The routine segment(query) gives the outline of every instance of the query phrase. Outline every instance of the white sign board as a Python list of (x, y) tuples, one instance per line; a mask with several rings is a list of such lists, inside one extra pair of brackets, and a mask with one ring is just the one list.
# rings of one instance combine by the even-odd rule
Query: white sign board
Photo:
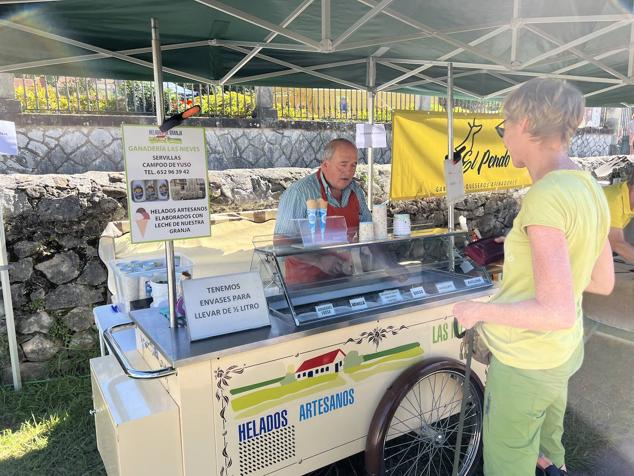
[(204, 128), (180, 127), (170, 130), (165, 138), (160, 136), (158, 128), (154, 126), (123, 125), (122, 129), (126, 174), (126, 182), (128, 197), (128, 207), (131, 224), (131, 238), (133, 243), (138, 243), (210, 236), (207, 165)]
[(444, 159), (444, 172), (447, 194), (447, 202), (454, 202), (459, 201), (465, 198), (463, 168), (463, 164), (462, 160), (455, 162), (450, 159)]
[(182, 281), (188, 329), (191, 341), (203, 339), (214, 336), (270, 325), (268, 309), (260, 276), (258, 272), (249, 272)]
[(359, 148), (383, 148), (387, 147), (386, 131), (383, 124), (368, 124), (362, 123), (356, 125), (356, 146)]
[(15, 125), (13, 122), (5, 121), (0, 120), (0, 155), (18, 155), (17, 139)]

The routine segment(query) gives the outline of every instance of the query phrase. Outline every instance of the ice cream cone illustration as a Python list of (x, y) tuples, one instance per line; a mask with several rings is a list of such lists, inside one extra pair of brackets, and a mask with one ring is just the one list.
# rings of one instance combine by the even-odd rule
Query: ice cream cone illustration
[(137, 226), (142, 237), (144, 237), (148, 223), (150, 220), (150, 216), (148, 212), (143, 208), (136, 209), (134, 220)]

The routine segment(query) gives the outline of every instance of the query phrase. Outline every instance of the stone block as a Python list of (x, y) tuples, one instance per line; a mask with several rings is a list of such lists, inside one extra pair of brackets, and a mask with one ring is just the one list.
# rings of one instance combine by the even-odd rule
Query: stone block
[(67, 196), (62, 198), (43, 198), (38, 204), (36, 210), (41, 220), (44, 222), (58, 221), (65, 222), (79, 219), (83, 215), (83, 210), (79, 198), (76, 196)]
[(88, 330), (86, 331), (77, 333), (72, 336), (69, 345), (69, 349), (80, 350), (89, 350), (95, 348), (97, 343), (97, 339), (93, 330)]
[(12, 282), (24, 282), (28, 280), (31, 276), (33, 272), (33, 258), (23, 258), (16, 262), (9, 263), (9, 277)]
[(37, 332), (47, 334), (50, 330), (55, 321), (56, 320), (45, 311), (38, 311), (36, 313), (16, 319), (16, 329), (21, 334), (32, 334)]
[(27, 240), (23, 240), (12, 245), (14, 254), (20, 259), (33, 255), (39, 252), (42, 248), (42, 244), (37, 242)]
[(44, 362), (49, 360), (55, 356), (60, 350), (63, 344), (59, 340), (47, 335), (41, 334), (36, 334), (35, 336), (22, 344), (22, 349), (27, 360), (34, 362)]
[(62, 318), (62, 322), (70, 329), (74, 332), (81, 332), (89, 329), (93, 326), (94, 320), (92, 309), (88, 307), (79, 307), (71, 310), (64, 316)]
[(80, 273), (82, 264), (78, 255), (72, 251), (65, 252), (55, 255), (52, 259), (45, 261), (36, 265), (35, 268), (45, 274), (45, 275), (49, 281), (55, 284), (62, 284), (70, 281), (77, 277)]
[(90, 260), (86, 265), (83, 270), (81, 274), (77, 280), (77, 282), (81, 284), (85, 284), (95, 286), (99, 285), (105, 282), (107, 278), (107, 271), (105, 267), (100, 260)]
[(64, 284), (57, 287), (45, 297), (45, 307), (49, 310), (54, 310), (69, 309), (82, 306), (86, 306), (101, 302), (104, 300), (103, 289), (96, 289), (85, 285), (75, 284)]

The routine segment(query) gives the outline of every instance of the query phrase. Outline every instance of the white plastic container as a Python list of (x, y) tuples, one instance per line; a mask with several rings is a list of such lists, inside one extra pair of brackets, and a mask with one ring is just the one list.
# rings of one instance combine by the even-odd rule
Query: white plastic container
[[(138, 255), (122, 259), (113, 260), (108, 263), (109, 272), (113, 274), (115, 278), (116, 293), (113, 297), (113, 302), (116, 303), (121, 312), (129, 312), (130, 308), (130, 301), (147, 298), (147, 288), (146, 283), (152, 280), (153, 277), (159, 275), (166, 275), (167, 271), (166, 267), (165, 256), (162, 254), (150, 254)], [(193, 265), (190, 259), (183, 254), (179, 254), (174, 257), (175, 265), (175, 273), (177, 277), (181, 276), (182, 272), (187, 271), (192, 275), (193, 269)]]
[(387, 204), (383, 203), (384, 204), (374, 204), (372, 211), (372, 219), (374, 231), (374, 240), (382, 240), (387, 239), (388, 235), (387, 228)]

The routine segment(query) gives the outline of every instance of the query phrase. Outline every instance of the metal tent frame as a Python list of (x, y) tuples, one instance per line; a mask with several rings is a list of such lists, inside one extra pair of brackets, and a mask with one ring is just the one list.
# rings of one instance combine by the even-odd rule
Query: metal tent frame
[[(166, 0), (150, 2), (144, 22), (155, 16), (154, 10), (199, 5), (223, 19), (231, 18), (240, 26), (248, 25), (267, 33), (261, 41), (222, 38), (198, 32), (190, 36), (198, 39), (159, 45), (157, 29), (152, 26), (152, 45), (115, 50), (94, 43), (107, 43), (113, 36), (96, 33), (98, 41), (88, 42), (64, 34), (64, 26), (44, 28), (35, 26), (29, 15), (38, 8), (55, 10), (82, 4), (82, 0), (0, 0), (0, 34), (13, 33), (17, 39), (10, 44), (29, 52), (29, 40), (38, 39), (70, 49), (89, 52), (75, 55), (51, 54), (41, 59), (17, 63), (0, 54), (0, 72), (45, 72), (53, 68), (70, 68), (79, 63), (118, 60), (136, 68), (134, 75), (153, 75), (157, 89), (157, 121), (162, 122), (163, 114), (159, 97), (163, 74), (216, 85), (247, 84), (272, 84), (292, 77), (314, 86), (337, 85), (366, 91), (368, 95), (368, 122), (373, 124), (374, 96), (378, 91), (399, 91), (448, 94), (448, 158), (452, 155), (452, 100), (454, 91), (466, 97), (485, 99), (503, 96), (531, 77), (549, 77), (565, 79), (578, 84), (587, 98), (605, 103), (634, 102), (634, 7), (596, 6), (593, 0), (567, 0), (560, 2), (539, 1), (538, 10), (552, 14), (536, 16), (521, 13), (528, 2), (519, 0), (497, 0), (500, 6), (511, 7), (512, 13), (480, 24), (459, 22), (438, 27), (423, 8), (423, 2), (430, 9), (442, 3), (431, 0), (347, 0), (336, 5), (330, 0), (261, 0), (257, 2), (206, 0), (191, 0), (174, 5)], [(176, 51), (185, 55), (201, 48), (208, 49), (211, 56), (225, 52), (241, 55), (230, 68), (215, 77), (200, 67), (184, 68), (161, 64), (161, 53)], [(268, 6), (272, 9), (283, 5), (294, 9), (281, 21), (273, 22), (252, 11)], [(319, 9), (320, 38), (316, 39), (294, 27), (299, 21), (312, 22), (315, 7)], [(371, 147), (367, 152), (369, 170), (368, 203), (373, 204), (373, 155)], [(14, 385), (19, 389), (19, 367), (16, 374), (17, 351), (11, 345)], [(407, 57), (399, 54), (398, 49), (420, 45), (420, 54)], [(108, 26), (108, 16), (99, 16), (103, 5), (90, 3), (91, 12)], [(333, 35), (335, 23), (340, 26), (342, 16), (336, 13), (345, 4), (348, 22)], [(264, 72), (239, 75), (257, 60)], [(468, 5), (473, 9), (489, 7), (486, 0), (477, 0)], [(456, 17), (463, 13), (459, 2), (442, 8), (454, 8)], [(421, 12), (419, 20), (406, 11), (418, 6)], [(521, 36), (529, 37), (529, 46), (540, 45), (527, 53), (523, 51), (527, 43)], [(453, 204), (449, 203), (449, 228), (453, 229)], [(408, 31), (393, 35), (382, 34), (397, 27)], [(381, 34), (376, 38), (367, 30), (378, 25)], [(141, 0), (123, 8), (143, 8)], [(87, 19), (82, 31), (94, 33)], [(334, 61), (324, 63), (316, 58), (332, 56)], [(353, 80), (344, 76), (356, 67)], [(151, 53), (153, 61), (141, 59)], [(556, 34), (563, 28), (568, 35)], [(354, 41), (363, 32), (364, 39)], [(283, 36), (285, 42), (273, 41)], [(125, 29), (118, 34), (126, 38)], [(166, 252), (170, 261), (169, 245)]]

